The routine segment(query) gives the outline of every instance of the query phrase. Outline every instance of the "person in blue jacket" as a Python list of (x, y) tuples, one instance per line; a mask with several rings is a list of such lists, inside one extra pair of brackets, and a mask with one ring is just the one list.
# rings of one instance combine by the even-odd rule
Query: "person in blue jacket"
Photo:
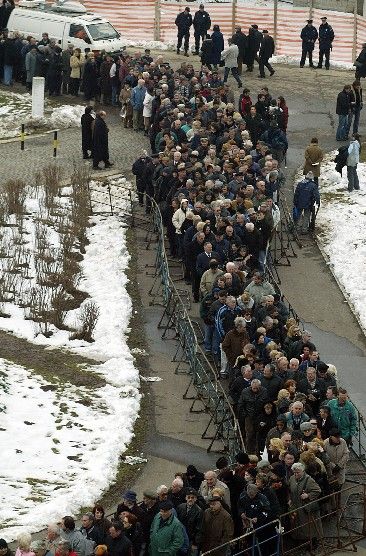
[(314, 176), (312, 172), (308, 172), (303, 180), (298, 183), (295, 190), (293, 202), (294, 207), (296, 210), (297, 218), (295, 218), (295, 225), (298, 231), (303, 234), (307, 234), (309, 230), (310, 219), (314, 203), (320, 206), (320, 197), (318, 188), (314, 180)]
[(323, 16), (321, 19), (322, 23), (319, 27), (319, 59), (318, 68), (322, 68), (324, 55), (325, 57), (325, 66), (326, 70), (329, 70), (330, 64), (330, 52), (332, 48), (332, 44), (335, 36), (333, 28), (329, 25), (327, 21), (327, 17)]
[(211, 35), (212, 46), (211, 59), (211, 63), (215, 70), (220, 63), (221, 59), (221, 54), (224, 49), (224, 41), (223, 34), (221, 33), (219, 25), (213, 25), (213, 32)]
[(302, 68), (304, 67), (307, 55), (309, 59), (309, 67), (314, 68), (313, 59), (313, 52), (315, 43), (318, 38), (318, 33), (317, 29), (313, 25), (313, 20), (309, 19), (306, 26), (302, 30), (300, 36), (302, 40), (302, 56), (300, 62), (300, 67)]

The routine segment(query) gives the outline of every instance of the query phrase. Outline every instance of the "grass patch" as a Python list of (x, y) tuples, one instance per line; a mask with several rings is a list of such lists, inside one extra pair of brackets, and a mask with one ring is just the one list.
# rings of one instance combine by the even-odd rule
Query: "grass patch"
[(335, 201), (339, 203), (348, 205), (353, 204), (354, 204), (354, 201), (349, 199), (345, 197), (344, 192), (322, 192), (321, 190), (321, 201), (324, 202), (331, 202)]
[(87, 371), (82, 367), (91, 366), (95, 368), (96, 362), (90, 359), (58, 349), (46, 350), (43, 346), (39, 346), (4, 331), (0, 331), (0, 357), (31, 370), (52, 384), (69, 383), (79, 387), (86, 387), (94, 390), (106, 386), (106, 380), (95, 372)]

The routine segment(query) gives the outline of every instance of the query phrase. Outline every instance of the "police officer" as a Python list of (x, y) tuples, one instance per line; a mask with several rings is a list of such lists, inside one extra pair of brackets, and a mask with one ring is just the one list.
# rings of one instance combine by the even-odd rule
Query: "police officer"
[(327, 21), (327, 17), (323, 16), (321, 19), (322, 23), (319, 27), (319, 59), (318, 68), (322, 68), (323, 60), (324, 55), (325, 57), (325, 66), (326, 70), (329, 70), (330, 63), (329, 61), (330, 55), (330, 51), (332, 48), (332, 43), (334, 39), (334, 32), (332, 28)]
[(312, 57), (315, 44), (318, 37), (318, 33), (317, 29), (313, 25), (313, 20), (309, 19), (306, 26), (302, 30), (300, 36), (302, 40), (302, 55), (300, 63), (300, 67), (302, 68), (304, 67), (307, 55), (308, 55), (309, 59), (309, 67), (314, 68), (313, 61)]
[(177, 54), (179, 54), (182, 43), (184, 37), (184, 46), (185, 56), (188, 56), (189, 41), (190, 33), (190, 28), (193, 22), (189, 7), (186, 7), (184, 11), (178, 14), (176, 18), (175, 23), (178, 29), (178, 33), (177, 38), (178, 38), (177, 45)]
[(199, 54), (200, 43), (200, 39), (205, 40), (207, 32), (211, 26), (211, 20), (210, 16), (207, 11), (205, 11), (203, 4), (200, 4), (199, 9), (195, 14), (193, 21), (195, 41), (195, 54)]

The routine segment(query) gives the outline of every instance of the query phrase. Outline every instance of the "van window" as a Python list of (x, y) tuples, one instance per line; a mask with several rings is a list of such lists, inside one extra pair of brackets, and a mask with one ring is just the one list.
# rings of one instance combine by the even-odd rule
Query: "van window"
[(109, 22), (102, 22), (104, 23), (99, 23), (87, 25), (87, 28), (93, 40), (97, 40), (112, 39), (118, 38), (121, 36), (119, 34)]
[(90, 39), (84, 26), (79, 24), (71, 24), (70, 27), (69, 35), (70, 37), (78, 39), (83, 40), (87, 43), (90, 44)]

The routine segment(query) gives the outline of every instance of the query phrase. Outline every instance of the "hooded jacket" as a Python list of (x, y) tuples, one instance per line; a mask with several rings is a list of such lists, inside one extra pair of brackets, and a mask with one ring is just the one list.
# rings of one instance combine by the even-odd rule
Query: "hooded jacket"
[[(177, 234), (181, 235), (182, 234), (182, 230), (181, 229), (184, 222), (185, 221), (188, 208), (188, 202), (190, 202), (186, 199), (182, 199), (180, 206), (180, 208), (175, 211), (172, 218), (172, 223), (175, 229)], [(186, 202), (187, 204), (187, 208), (183, 209), (183, 203)]]

